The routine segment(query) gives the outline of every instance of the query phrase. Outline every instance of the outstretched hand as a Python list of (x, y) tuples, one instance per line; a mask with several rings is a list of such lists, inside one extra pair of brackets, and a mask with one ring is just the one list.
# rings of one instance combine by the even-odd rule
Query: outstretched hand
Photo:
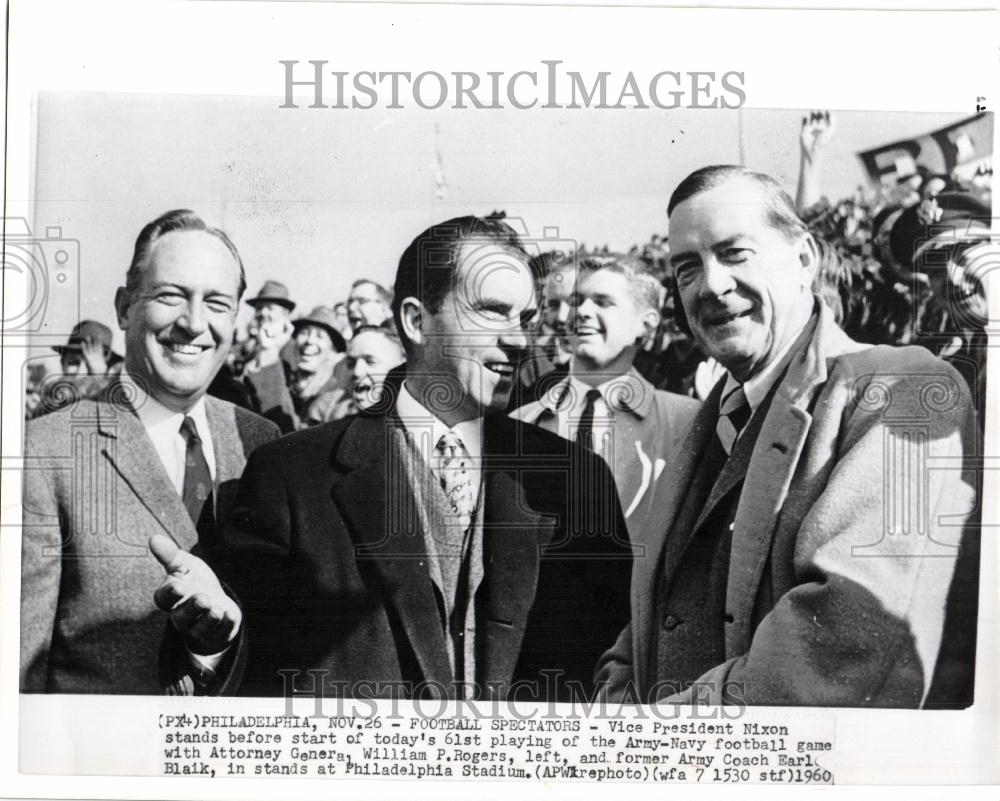
[(154, 601), (159, 608), (170, 613), (172, 623), (181, 634), (192, 653), (205, 655), (216, 654), (224, 651), (237, 634), (242, 620), (242, 613), (235, 601), (226, 594), (215, 574), (203, 560), (179, 548), (170, 538), (163, 534), (154, 534), (149, 541), (150, 550), (166, 571), (166, 578), (154, 593)]

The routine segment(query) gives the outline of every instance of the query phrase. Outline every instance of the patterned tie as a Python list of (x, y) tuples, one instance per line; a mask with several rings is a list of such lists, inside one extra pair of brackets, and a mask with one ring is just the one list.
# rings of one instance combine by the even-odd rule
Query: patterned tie
[(186, 442), (185, 470), (182, 497), (189, 514), (200, 534), (204, 533), (206, 526), (211, 526), (213, 519), (212, 498), (213, 484), (209, 468), (202, 447), (202, 442), (193, 419), (186, 415), (179, 430)]
[(734, 444), (751, 416), (751, 410), (742, 386), (738, 386), (720, 402), (720, 414), (717, 424), (716, 431), (723, 448), (727, 455), (731, 454)]
[(462, 441), (454, 431), (450, 430), (441, 436), (437, 444), (437, 449), (440, 455), (438, 465), (438, 473), (442, 488), (455, 514), (464, 528), (469, 526), (476, 500), (474, 496), (472, 476), (468, 469), (470, 459)]
[(601, 398), (601, 392), (595, 388), (591, 388), (587, 393), (585, 397), (586, 401), (577, 431), (576, 442), (580, 445), (590, 450), (594, 451), (594, 445), (593, 426), (596, 401)]

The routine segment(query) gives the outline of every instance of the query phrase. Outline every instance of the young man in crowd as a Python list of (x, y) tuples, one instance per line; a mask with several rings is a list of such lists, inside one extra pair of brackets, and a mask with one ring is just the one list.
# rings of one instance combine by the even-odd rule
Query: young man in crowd
[(576, 286), (568, 298), (567, 335), (571, 355), (567, 377), (547, 390), (538, 400), (513, 411), (512, 416), (572, 439), (600, 455), (611, 467), (633, 540), (641, 533), (656, 483), (669, 467), (676, 442), (685, 431), (700, 404), (693, 399), (655, 389), (632, 365), (645, 340), (656, 332), (660, 318), (661, 285), (640, 260), (620, 254), (580, 258), (577, 267)]

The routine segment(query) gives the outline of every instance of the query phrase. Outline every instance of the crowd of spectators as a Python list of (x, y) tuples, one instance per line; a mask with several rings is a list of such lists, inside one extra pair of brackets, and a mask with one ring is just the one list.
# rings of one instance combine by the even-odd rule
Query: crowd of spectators
[[(996, 257), (990, 242), (991, 169), (980, 169), (972, 180), (932, 173), (922, 167), (874, 190), (858, 187), (852, 196), (832, 201), (822, 193), (825, 153), (835, 127), (829, 112), (814, 112), (803, 118), (800, 134), (800, 170), (796, 202), (817, 243), (821, 259), (814, 290), (824, 296), (848, 336), (865, 343), (895, 345), (920, 344), (953, 364), (968, 382), (979, 404), (985, 399), (986, 272)], [(358, 279), (346, 298), (295, 316), (296, 304), (283, 284), (270, 278), (248, 302), (255, 314), (211, 388), (213, 394), (252, 409), (275, 421), (286, 432), (356, 413), (379, 403), (387, 374), (406, 359), (392, 316), (392, 292), (371, 279)], [(634, 360), (636, 369), (657, 388), (703, 399), (721, 373), (719, 366), (704, 358), (687, 333), (670, 284), (668, 238), (654, 233), (646, 243), (633, 245), (626, 254), (641, 261), (662, 284), (661, 321)], [(564, 376), (571, 357), (568, 337), (579, 260), (608, 254), (608, 247), (581, 246), (577, 252), (542, 253), (533, 262), (541, 307), (532, 357), (522, 367), (520, 387), (512, 402), (522, 404), (536, 397), (546, 375)], [(87, 319), (76, 326), (66, 345), (55, 348), (61, 358), (61, 373), (45, 376), (35, 367), (28, 376), (26, 412), (29, 419), (62, 407), (80, 397), (91, 397), (113, 378), (122, 360), (112, 351), (110, 329)]]

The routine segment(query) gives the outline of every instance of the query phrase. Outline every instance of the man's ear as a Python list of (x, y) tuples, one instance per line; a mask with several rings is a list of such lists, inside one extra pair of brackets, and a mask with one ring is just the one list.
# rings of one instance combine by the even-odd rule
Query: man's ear
[(640, 310), (640, 320), (643, 331), (638, 341), (641, 347), (646, 345), (657, 332), (661, 319), (660, 311), (653, 309)]
[(407, 340), (416, 345), (424, 344), (423, 330), (424, 307), (420, 300), (413, 297), (407, 297), (400, 303), (400, 316), (402, 332)]
[(128, 326), (128, 310), (131, 304), (131, 299), (129, 291), (126, 287), (119, 287), (116, 292), (114, 304), (117, 316), (118, 324), (121, 330), (127, 330)]
[(807, 233), (803, 236), (799, 253), (799, 257), (803, 268), (799, 275), (802, 288), (809, 290), (818, 275), (820, 267), (820, 255), (819, 248), (812, 234)]

